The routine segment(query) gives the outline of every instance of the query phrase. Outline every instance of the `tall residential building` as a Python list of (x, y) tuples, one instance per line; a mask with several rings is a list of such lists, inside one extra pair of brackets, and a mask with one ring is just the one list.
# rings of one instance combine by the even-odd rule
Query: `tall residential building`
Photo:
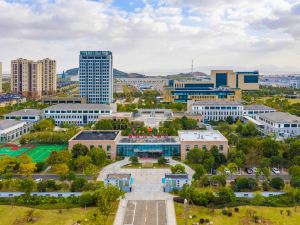
[(11, 62), (11, 90), (13, 93), (22, 95), (28, 97), (37, 98), (35, 97), (40, 97), (42, 94), (42, 63), (36, 62), (30, 60), (19, 58), (21, 59), (13, 60)]
[(37, 61), (42, 64), (42, 94), (45, 95), (49, 95), (55, 93), (57, 89), (56, 74), (56, 61), (48, 58), (45, 59)]
[(79, 58), (79, 67), (80, 97), (86, 97), (88, 103), (105, 104), (110, 104), (113, 100), (113, 59), (112, 52), (108, 51), (81, 51)]
[(0, 61), (0, 94), (2, 94), (2, 64)]

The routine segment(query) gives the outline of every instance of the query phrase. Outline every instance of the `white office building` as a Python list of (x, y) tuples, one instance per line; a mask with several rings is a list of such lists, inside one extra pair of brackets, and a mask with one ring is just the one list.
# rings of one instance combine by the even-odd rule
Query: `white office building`
[(81, 97), (86, 97), (88, 103), (95, 104), (110, 104), (113, 100), (113, 59), (112, 52), (108, 51), (81, 51), (79, 58), (79, 88)]
[(248, 105), (244, 106), (244, 116), (248, 116), (255, 119), (256, 115), (261, 114), (273, 112), (276, 112), (276, 110), (270, 107), (263, 105)]
[(273, 113), (258, 114), (256, 117), (256, 121), (261, 125), (257, 127), (259, 127), (262, 133), (266, 135), (273, 135), (279, 138), (295, 137), (299, 135), (300, 135), (300, 118), (294, 115), (288, 114), (290, 113), (278, 112), (271, 112)]
[(4, 115), (4, 119), (9, 120), (18, 120), (30, 122), (35, 122), (39, 121), (42, 117), (42, 110), (34, 109), (24, 109), (16, 111)]
[(24, 122), (26, 121), (8, 120), (0, 120), (0, 143), (5, 143), (13, 141), (17, 139), (23, 135), (29, 132), (31, 127), (32, 127), (32, 123)]
[(110, 115), (112, 114), (112, 110), (109, 105), (99, 104), (58, 104), (49, 107), (43, 110), (44, 117), (46, 118), (50, 118), (55, 120), (56, 125), (60, 125), (66, 123), (66, 124), (83, 125), (96, 122), (100, 119), (102, 115)]
[(225, 120), (230, 116), (235, 120), (242, 117), (243, 115), (243, 105), (240, 103), (232, 101), (189, 101), (188, 104), (188, 113), (192, 115), (202, 115), (204, 119), (205, 122), (210, 121), (216, 121)]

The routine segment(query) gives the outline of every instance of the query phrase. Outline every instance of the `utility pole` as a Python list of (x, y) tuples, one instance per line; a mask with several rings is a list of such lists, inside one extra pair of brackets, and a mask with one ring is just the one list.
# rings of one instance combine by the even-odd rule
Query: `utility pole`
[(184, 199), (184, 225), (187, 225), (187, 209), (188, 203), (187, 199)]

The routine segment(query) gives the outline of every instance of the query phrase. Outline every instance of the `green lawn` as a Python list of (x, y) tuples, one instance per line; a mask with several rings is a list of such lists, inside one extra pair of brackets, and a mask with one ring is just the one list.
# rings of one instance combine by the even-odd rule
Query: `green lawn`
[[(192, 219), (188, 218), (188, 225), (192, 225), (193, 222), (199, 222), (200, 218), (208, 219), (213, 222), (214, 225), (254, 225), (259, 223), (254, 223), (249, 215), (249, 212), (254, 212), (261, 219), (263, 223), (258, 224), (279, 225), (300, 225), (300, 209), (297, 209), (297, 212), (295, 212), (294, 208), (288, 208), (280, 207), (276, 208), (272, 207), (252, 206), (242, 206), (238, 207), (240, 212), (234, 212), (234, 209), (231, 209), (233, 216), (231, 217), (222, 214), (222, 209), (218, 209), (212, 212), (212, 210), (204, 207), (194, 206), (189, 206), (187, 215), (189, 216), (196, 215), (196, 217)], [(177, 220), (177, 225), (184, 225), (184, 221), (183, 204), (175, 203), (175, 207)], [(286, 210), (291, 210), (291, 215), (287, 216)], [(281, 215), (280, 210), (283, 210), (283, 215)]]
[[(94, 213), (100, 214), (96, 208), (87, 208), (86, 210), (81, 208), (66, 209), (62, 209), (61, 212), (58, 210), (52, 210), (32, 209), (30, 208), (17, 206), (6, 206), (0, 205), (0, 225), (23, 225), (27, 224), (44, 225), (72, 225), (79, 220), (81, 225), (96, 225), (100, 224), (101, 218), (100, 216), (97, 221), (94, 221), (93, 216)], [(27, 222), (28, 214), (32, 210), (33, 210), (33, 217), (37, 220), (34, 222)], [(106, 225), (113, 225), (114, 216), (110, 216)]]
[(52, 151), (60, 151), (65, 149), (68, 147), (65, 145), (37, 145), (35, 148), (26, 153), (29, 156), (33, 158), (31, 159), (35, 162), (42, 162), (46, 160), (50, 155)]
[(166, 164), (163, 164), (153, 163), (153, 167), (144, 167), (143, 168), (142, 163), (139, 163), (135, 164), (129, 164), (122, 166), (122, 168), (127, 169), (146, 169), (150, 168), (155, 169), (161, 169), (170, 168), (170, 165)]

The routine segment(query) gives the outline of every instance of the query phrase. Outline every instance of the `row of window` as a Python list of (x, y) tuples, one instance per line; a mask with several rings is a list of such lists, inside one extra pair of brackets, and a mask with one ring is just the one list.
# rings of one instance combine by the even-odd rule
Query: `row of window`
[(100, 110), (102, 111), (96, 110), (52, 110), (48, 111), (50, 110), (45, 110), (45, 113), (56, 114), (61, 114), (59, 113), (63, 114), (68, 113), (78, 114), (82, 113), (87, 114), (109, 114), (112, 112), (108, 110)]

